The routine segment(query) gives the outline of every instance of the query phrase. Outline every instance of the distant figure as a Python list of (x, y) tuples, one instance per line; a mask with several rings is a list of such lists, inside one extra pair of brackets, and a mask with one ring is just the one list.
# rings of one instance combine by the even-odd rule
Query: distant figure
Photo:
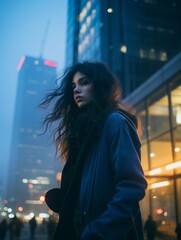
[(56, 222), (53, 217), (54, 216), (50, 216), (48, 221), (47, 226), (48, 240), (50, 240), (51, 239), (55, 229), (57, 223)]
[(0, 223), (0, 240), (4, 240), (5, 239), (8, 228), (8, 224), (6, 219), (3, 219)]
[(35, 236), (35, 232), (37, 227), (37, 222), (35, 216), (33, 217), (32, 218), (29, 222), (30, 228), (30, 239), (33, 240)]
[(41, 226), (41, 229), (44, 233), (47, 229), (47, 222), (45, 218), (43, 218)]
[(144, 231), (146, 231), (147, 236), (147, 240), (154, 240), (154, 239), (156, 235), (157, 230), (156, 226), (156, 222), (153, 220), (151, 215), (148, 215), (148, 218), (145, 223), (144, 227)]
[(175, 231), (177, 235), (177, 240), (181, 240), (181, 223), (176, 227)]
[(10, 239), (12, 240), (16, 240), (14, 239), (18, 240), (20, 239), (23, 226), (23, 223), (15, 214), (14, 219), (13, 217), (9, 225), (10, 235)]

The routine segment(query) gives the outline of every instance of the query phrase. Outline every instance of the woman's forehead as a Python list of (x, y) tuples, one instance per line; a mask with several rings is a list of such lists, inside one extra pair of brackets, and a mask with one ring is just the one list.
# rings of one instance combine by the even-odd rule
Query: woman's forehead
[(86, 78), (87, 76), (87, 75), (78, 71), (78, 72), (75, 73), (73, 77), (72, 82), (76, 82), (81, 80), (82, 79)]

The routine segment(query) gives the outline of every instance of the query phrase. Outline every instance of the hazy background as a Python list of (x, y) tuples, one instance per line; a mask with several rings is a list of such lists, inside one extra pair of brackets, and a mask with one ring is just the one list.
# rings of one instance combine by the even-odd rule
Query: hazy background
[[(58, 73), (62, 72), (65, 65), (65, 53), (66, 31), (67, 0), (0, 0), (0, 14), (1, 18), (0, 25), (0, 181), (5, 181), (9, 158), (10, 144), (15, 102), (17, 82), (17, 66), (22, 56), (25, 55), (36, 57), (40, 57), (43, 39), (45, 40), (43, 55), (43, 58), (58, 62)], [(47, 29), (47, 36), (45, 33)]]

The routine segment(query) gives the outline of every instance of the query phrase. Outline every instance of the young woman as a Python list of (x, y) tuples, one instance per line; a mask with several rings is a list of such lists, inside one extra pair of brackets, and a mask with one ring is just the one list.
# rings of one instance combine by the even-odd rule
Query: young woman
[(54, 134), (57, 150), (61, 152), (61, 159), (66, 161), (62, 173), (61, 189), (53, 189), (47, 192), (46, 197), (47, 205), (55, 212), (59, 212), (59, 220), (52, 239), (71, 240), (79, 239), (84, 240), (143, 240), (141, 216), (139, 206), (139, 202), (144, 196), (147, 185), (140, 162), (140, 142), (137, 133), (137, 124), (136, 117), (130, 113), (120, 101), (120, 89), (119, 84), (104, 64), (96, 62), (83, 62), (75, 65), (66, 70), (60, 85), (55, 91), (48, 95), (42, 105), (54, 104), (51, 113), (46, 117), (45, 122), (47, 126), (51, 123), (56, 122)]

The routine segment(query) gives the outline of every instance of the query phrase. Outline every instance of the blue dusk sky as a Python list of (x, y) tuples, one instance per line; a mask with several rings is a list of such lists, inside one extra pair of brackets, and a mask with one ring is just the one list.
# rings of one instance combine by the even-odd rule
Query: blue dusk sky
[(66, 29), (67, 15), (67, 0), (0, 0), (0, 15), (1, 17), (0, 24), (0, 98), (0, 150), (1, 148), (0, 161), (1, 165), (0, 170), (0, 184), (6, 180), (9, 157), (10, 146), (12, 127), (14, 112), (14, 107), (16, 94), (17, 80), (18, 75), (17, 66), (22, 56), (26, 55), (34, 57), (39, 57), (41, 52), (42, 44), (44, 36), (46, 35), (44, 49), (42, 57), (54, 61), (58, 63), (58, 72), (61, 73), (65, 66)]

